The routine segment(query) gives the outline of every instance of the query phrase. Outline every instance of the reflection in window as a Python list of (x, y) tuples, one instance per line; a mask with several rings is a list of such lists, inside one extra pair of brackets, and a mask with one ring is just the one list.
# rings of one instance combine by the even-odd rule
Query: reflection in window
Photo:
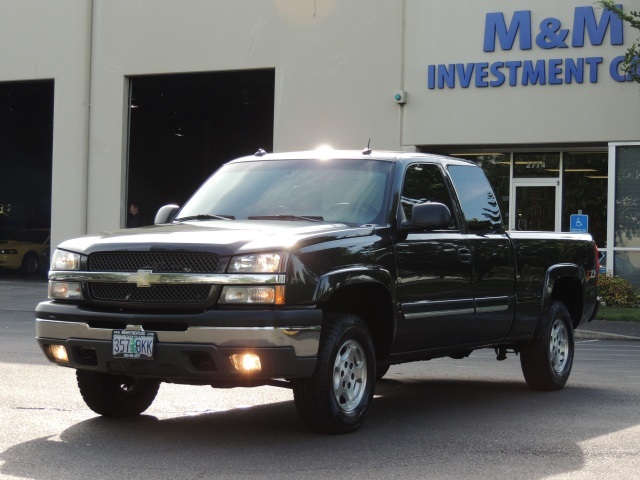
[(481, 169), (473, 166), (451, 165), (448, 169), (453, 181), (468, 227), (471, 232), (485, 232), (490, 231), (494, 232), (499, 231), (502, 227), (502, 220), (498, 203), (488, 182)]
[(473, 161), (481, 167), (494, 191), (498, 201), (499, 208), (503, 214), (508, 214), (509, 210), (510, 182), (510, 153), (488, 153), (476, 154), (470, 153), (468, 154), (456, 154), (456, 157)]
[(562, 218), (562, 231), (570, 231), (570, 215), (581, 213), (589, 216), (589, 231), (600, 248), (606, 247), (608, 167), (608, 152), (566, 152), (563, 158), (563, 195)]
[(518, 186), (516, 190), (515, 206), (516, 210), (516, 223), (513, 227), (514, 230), (533, 231), (555, 231), (555, 210), (556, 186)]
[(262, 217), (293, 216), (315, 217), (327, 221), (354, 224), (383, 224), (386, 220), (385, 209), (386, 189), (392, 164), (388, 162), (365, 160), (348, 160), (334, 159), (326, 160), (283, 160), (243, 162), (227, 164), (217, 171), (194, 195), (179, 213), (181, 217), (203, 214), (219, 215), (240, 220)]
[(640, 247), (640, 146), (621, 146), (616, 148), (616, 180), (615, 243), (616, 247)]
[(636, 287), (640, 287), (640, 251), (616, 251), (614, 254), (614, 274), (627, 280)]
[(514, 153), (514, 178), (543, 178), (558, 177), (560, 170), (560, 156), (559, 152), (554, 152), (550, 153)]
[[(402, 194), (401, 203), (406, 220), (411, 220), (412, 209), (413, 205), (428, 202), (435, 202), (444, 204), (448, 207), (453, 218), (454, 212), (449, 194), (443, 179), (442, 174), (436, 165), (430, 164), (415, 164), (408, 167), (406, 172)], [(451, 228), (455, 228), (455, 224), (452, 217), (452, 223)]]

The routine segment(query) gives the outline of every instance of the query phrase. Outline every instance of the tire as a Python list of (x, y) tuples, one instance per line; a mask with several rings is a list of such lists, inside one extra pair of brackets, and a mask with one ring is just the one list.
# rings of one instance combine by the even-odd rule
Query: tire
[(526, 382), (532, 389), (549, 391), (562, 389), (568, 380), (571, 372), (574, 355), (574, 338), (572, 322), (569, 312), (564, 304), (559, 301), (553, 301), (546, 313), (542, 317), (540, 325), (540, 333), (537, 339), (522, 346), (520, 353), (521, 366)]
[(37, 254), (33, 252), (28, 252), (24, 257), (21, 266), (22, 271), (27, 274), (32, 275), (38, 272), (40, 265), (39, 259)]
[(147, 409), (153, 402), (158, 392), (160, 383), (154, 380), (139, 379), (96, 372), (76, 370), (78, 387), (85, 403), (91, 410), (100, 415), (107, 416), (119, 416), (123, 417), (139, 415)]
[(296, 380), (293, 385), (294, 400), (297, 412), (303, 422), (313, 430), (323, 433), (341, 434), (352, 432), (359, 428), (364, 421), (370, 406), (375, 388), (376, 374), (375, 354), (370, 332), (365, 323), (355, 315), (347, 314), (330, 314), (324, 318), (317, 363), (313, 378)]

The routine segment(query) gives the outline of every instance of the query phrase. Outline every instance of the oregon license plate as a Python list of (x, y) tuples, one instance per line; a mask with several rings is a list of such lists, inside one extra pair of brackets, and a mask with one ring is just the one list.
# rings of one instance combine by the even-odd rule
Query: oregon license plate
[(155, 336), (154, 332), (149, 332), (130, 330), (114, 330), (112, 336), (112, 353), (114, 358), (149, 359), (154, 359), (154, 352)]

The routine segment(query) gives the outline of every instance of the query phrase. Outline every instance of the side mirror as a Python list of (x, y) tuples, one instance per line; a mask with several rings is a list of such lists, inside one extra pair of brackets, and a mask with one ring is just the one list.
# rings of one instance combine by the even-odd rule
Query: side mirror
[(157, 213), (154, 220), (154, 224), (157, 225), (169, 223), (174, 219), (180, 208), (178, 205), (170, 204), (171, 205), (166, 205), (160, 208)]
[(411, 221), (404, 220), (401, 225), (401, 230), (406, 231), (424, 229), (430, 229), (445, 228), (451, 225), (452, 217), (449, 208), (443, 204), (435, 202), (428, 202), (412, 206)]

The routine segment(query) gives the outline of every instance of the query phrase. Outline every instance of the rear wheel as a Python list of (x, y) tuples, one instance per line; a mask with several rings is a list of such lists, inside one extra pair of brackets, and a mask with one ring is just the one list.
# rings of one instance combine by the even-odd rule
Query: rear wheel
[(95, 372), (78, 370), (76, 373), (79, 390), (87, 406), (96, 413), (105, 416), (133, 416), (141, 414), (152, 404), (158, 392), (160, 383), (158, 381), (106, 374)]
[(541, 319), (541, 331), (539, 337), (535, 340), (522, 346), (520, 353), (522, 370), (527, 384), (532, 388), (538, 390), (558, 390), (564, 387), (570, 375), (574, 354), (574, 339), (572, 322), (569, 312), (563, 302), (554, 301)]
[(301, 419), (312, 429), (320, 432), (337, 434), (355, 431), (364, 421), (373, 397), (376, 377), (375, 355), (370, 333), (365, 323), (355, 315), (345, 314), (330, 314), (324, 319), (316, 369), (312, 378), (295, 381), (293, 390), (296, 409)]

